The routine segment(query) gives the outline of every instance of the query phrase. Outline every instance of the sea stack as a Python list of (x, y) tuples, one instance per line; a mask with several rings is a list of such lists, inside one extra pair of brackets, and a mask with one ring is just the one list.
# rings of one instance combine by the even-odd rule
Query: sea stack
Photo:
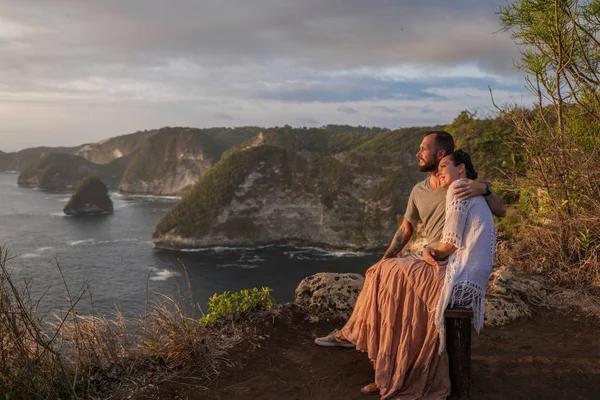
[(82, 180), (75, 189), (69, 201), (62, 211), (67, 215), (73, 216), (98, 215), (113, 212), (113, 204), (108, 194), (107, 186), (97, 177), (91, 176)]

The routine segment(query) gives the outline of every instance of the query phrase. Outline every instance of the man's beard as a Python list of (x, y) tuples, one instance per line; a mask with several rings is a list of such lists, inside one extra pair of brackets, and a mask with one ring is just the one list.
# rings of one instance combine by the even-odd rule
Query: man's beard
[(422, 172), (429, 172), (434, 171), (437, 167), (437, 163), (433, 161), (429, 161), (431, 162), (426, 162), (423, 164), (419, 164), (419, 171)]

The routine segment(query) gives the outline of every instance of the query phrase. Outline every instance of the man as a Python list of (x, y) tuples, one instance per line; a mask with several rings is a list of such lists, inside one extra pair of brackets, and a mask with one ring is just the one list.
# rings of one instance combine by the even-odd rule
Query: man
[[(434, 247), (438, 244), (443, 230), (445, 215), (445, 206), (446, 190), (441, 188), (437, 176), (437, 170), (439, 162), (444, 156), (454, 151), (454, 144), (452, 136), (446, 131), (432, 131), (424, 134), (424, 138), (416, 155), (419, 160), (419, 171), (424, 172), (430, 172), (430, 176), (412, 189), (403, 221), (396, 233), (389, 247), (385, 253), (383, 259), (397, 257), (410, 239), (419, 220), (424, 224), (428, 246)], [(488, 183), (469, 180), (467, 184), (459, 184), (456, 190), (457, 198), (465, 200), (471, 197), (482, 195), (486, 200), (493, 214), (499, 217), (505, 217), (506, 211), (503, 203), (498, 195), (492, 192)]]
[[(381, 391), (381, 395), (385, 397), (395, 392), (401, 392), (408, 396), (430, 390), (443, 396), (450, 390), (447, 380), (447, 361), (434, 354), (435, 329), (428, 316), (430, 308), (436, 304), (434, 294), (439, 293), (443, 280), (443, 272), (436, 267), (428, 268), (426, 264), (435, 264), (430, 254), (418, 255), (397, 258), (410, 239), (419, 220), (424, 224), (428, 246), (435, 247), (441, 239), (445, 218), (446, 189), (442, 188), (437, 177), (438, 164), (444, 156), (454, 151), (454, 143), (451, 135), (444, 131), (432, 131), (425, 133), (417, 154), (420, 172), (430, 172), (430, 176), (412, 189), (403, 221), (394, 236), (381, 261), (367, 271), (365, 283), (349, 320), (341, 331), (335, 331), (327, 336), (315, 339), (316, 345), (355, 347), (368, 353), (374, 365), (376, 381), (362, 389), (363, 393), (375, 393)], [(395, 364), (389, 360), (390, 354), (400, 359), (407, 355), (395, 354), (406, 335), (399, 330), (406, 329), (406, 322), (396, 321), (395, 316), (403, 313), (396, 307), (415, 307), (410, 313), (425, 333), (417, 340), (427, 340), (427, 342), (407, 343), (414, 348), (431, 355), (423, 365), (416, 357), (409, 361), (398, 361), (400, 368), (408, 368), (415, 373), (398, 371)], [(464, 199), (480, 195), (484, 196), (493, 215), (504, 217), (506, 211), (500, 197), (491, 191), (489, 184), (468, 180), (466, 184), (460, 185), (456, 190), (457, 197)], [(415, 297), (412, 285), (417, 284), (422, 292)], [(381, 388), (381, 382), (388, 382)], [(436, 383), (431, 387), (432, 378)]]

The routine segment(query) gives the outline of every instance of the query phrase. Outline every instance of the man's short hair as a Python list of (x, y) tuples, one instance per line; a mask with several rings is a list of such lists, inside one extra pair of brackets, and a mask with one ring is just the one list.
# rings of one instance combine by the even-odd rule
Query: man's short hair
[(424, 133), (424, 137), (434, 134), (436, 135), (434, 142), (436, 147), (436, 151), (444, 150), (446, 155), (451, 154), (454, 150), (454, 142), (453, 138), (451, 134), (443, 130), (438, 130), (436, 131), (429, 131)]

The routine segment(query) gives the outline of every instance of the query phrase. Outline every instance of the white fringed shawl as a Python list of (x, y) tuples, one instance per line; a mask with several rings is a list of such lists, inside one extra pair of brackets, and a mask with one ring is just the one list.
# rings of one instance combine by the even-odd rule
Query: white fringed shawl
[(446, 202), (445, 221), (441, 242), (456, 246), (457, 250), (449, 257), (446, 269), (445, 281), (435, 315), (436, 328), (440, 335), (440, 354), (445, 348), (445, 326), (444, 315), (445, 309), (449, 306), (470, 307), (473, 311), (473, 326), (478, 333), (483, 326), (484, 316), (484, 296), (486, 291), (495, 253), (496, 235), (492, 214), (484, 198), (480, 196), (471, 198), (467, 200), (459, 200), (453, 195), (455, 185), (462, 181), (458, 180), (451, 184), (447, 192)]

